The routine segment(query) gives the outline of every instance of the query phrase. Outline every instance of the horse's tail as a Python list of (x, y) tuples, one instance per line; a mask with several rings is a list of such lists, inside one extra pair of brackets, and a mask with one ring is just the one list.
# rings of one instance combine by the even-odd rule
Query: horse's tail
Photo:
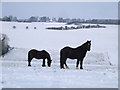
[(28, 52), (28, 61), (30, 61), (30, 52)]

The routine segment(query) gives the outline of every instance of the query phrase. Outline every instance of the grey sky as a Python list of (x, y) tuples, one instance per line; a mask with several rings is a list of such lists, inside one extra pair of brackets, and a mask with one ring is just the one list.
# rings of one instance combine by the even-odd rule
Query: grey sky
[(38, 17), (45, 16), (49, 16), (50, 18), (54, 17), (59, 18), (57, 17), (70, 18), (79, 18), (88, 19), (92, 19), (96, 18), (97, 19), (117, 19), (118, 17), (118, 3), (116, 2), (73, 2), (75, 3), (71, 2), (3, 2), (2, 5), (2, 16), (6, 16), (11, 15), (15, 16), (20, 19), (21, 18), (29, 18), (31, 16), (40, 16)]

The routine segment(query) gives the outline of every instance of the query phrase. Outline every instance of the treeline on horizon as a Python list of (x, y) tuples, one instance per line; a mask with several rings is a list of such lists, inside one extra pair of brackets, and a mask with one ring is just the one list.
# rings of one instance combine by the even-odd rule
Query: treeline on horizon
[(63, 17), (55, 18), (50, 18), (46, 16), (40, 17), (31, 16), (30, 18), (26, 19), (17, 19), (17, 17), (11, 16), (5, 16), (2, 18), (0, 18), (0, 21), (4, 21), (15, 22), (57, 22), (70, 24), (75, 23), (83, 23), (98, 24), (111, 24), (120, 25), (120, 19), (91, 19), (87, 20), (78, 18), (77, 19), (75, 18), (71, 18), (73, 19), (69, 18), (61, 18)]

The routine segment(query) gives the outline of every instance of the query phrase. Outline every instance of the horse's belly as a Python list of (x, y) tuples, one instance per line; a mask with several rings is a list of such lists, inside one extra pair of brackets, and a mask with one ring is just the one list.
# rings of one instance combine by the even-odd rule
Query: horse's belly
[(39, 59), (44, 59), (44, 57), (38, 56), (34, 56), (34, 58)]
[(41, 59), (43, 58), (35, 57), (37, 59)]
[(77, 57), (75, 56), (68, 56), (68, 58), (73, 59), (77, 59)]
[(73, 59), (79, 59), (80, 57), (81, 56), (77, 53), (70, 53), (72, 54), (68, 54), (68, 58)]

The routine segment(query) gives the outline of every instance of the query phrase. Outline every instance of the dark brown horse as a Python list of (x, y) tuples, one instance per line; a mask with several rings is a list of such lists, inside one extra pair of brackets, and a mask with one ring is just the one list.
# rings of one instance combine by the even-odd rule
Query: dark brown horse
[(47, 66), (45, 64), (45, 59), (47, 59), (47, 63), (49, 67), (51, 66), (51, 62), (52, 62), (50, 55), (47, 51), (44, 50), (40, 51), (33, 49), (29, 51), (28, 54), (28, 66), (31, 66), (31, 62), (33, 58), (39, 59), (43, 59), (43, 62), (42, 67), (43, 67)]
[(61, 48), (60, 55), (60, 68), (62, 69), (63, 68), (64, 70), (64, 63), (67, 69), (68, 68), (69, 68), (66, 63), (67, 58), (73, 59), (77, 59), (76, 68), (77, 69), (78, 69), (79, 61), (80, 63), (80, 69), (83, 69), (83, 65), (82, 67), (84, 57), (85, 57), (87, 51), (90, 51), (91, 43), (91, 41), (88, 41), (86, 42), (80, 46), (76, 48), (66, 47), (65, 46), (62, 50)]

